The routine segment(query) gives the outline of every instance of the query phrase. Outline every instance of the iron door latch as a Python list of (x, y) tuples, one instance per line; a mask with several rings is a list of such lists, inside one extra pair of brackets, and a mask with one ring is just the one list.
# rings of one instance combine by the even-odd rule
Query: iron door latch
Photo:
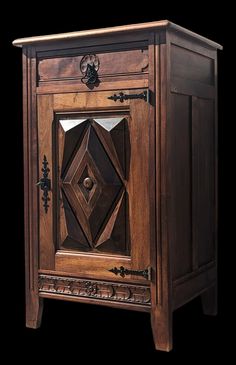
[(141, 93), (137, 94), (126, 94), (122, 92), (121, 91), (118, 95), (116, 94), (112, 95), (107, 98), (116, 102), (118, 99), (121, 103), (124, 102), (126, 100), (138, 99), (142, 99), (147, 102), (149, 102), (149, 90), (146, 90)]
[(116, 275), (121, 275), (119, 276), (124, 277), (127, 275), (129, 275), (142, 276), (148, 280), (151, 280), (151, 267), (146, 268), (148, 269), (140, 270), (132, 270), (125, 268), (122, 266), (120, 266), (120, 268), (115, 267), (111, 269), (108, 270)]
[(46, 157), (45, 154), (43, 160), (42, 164), (43, 166), (41, 170), (43, 173), (43, 177), (38, 181), (36, 185), (40, 187), (43, 192), (42, 201), (43, 201), (43, 205), (45, 212), (46, 213), (47, 213), (49, 205), (48, 206), (48, 202), (50, 199), (48, 195), (48, 193), (51, 189), (51, 181), (48, 177), (48, 174), (50, 170), (48, 167), (48, 162)]

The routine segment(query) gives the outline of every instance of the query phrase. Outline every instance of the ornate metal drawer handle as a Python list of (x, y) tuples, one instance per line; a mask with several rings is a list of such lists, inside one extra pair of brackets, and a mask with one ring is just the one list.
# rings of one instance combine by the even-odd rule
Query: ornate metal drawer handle
[(48, 177), (48, 174), (50, 170), (48, 167), (48, 162), (46, 157), (45, 154), (43, 160), (42, 164), (43, 166), (41, 170), (43, 173), (43, 177), (38, 181), (36, 185), (40, 187), (43, 192), (42, 201), (43, 201), (43, 205), (45, 212), (46, 213), (47, 213), (49, 205), (48, 206), (48, 202), (50, 199), (47, 192), (51, 190), (51, 181)]
[(124, 100), (133, 99), (142, 99), (146, 101), (147, 103), (148, 99), (148, 92), (146, 91), (141, 92), (143, 93), (137, 94), (125, 94), (122, 92), (119, 93), (119, 95), (115, 94), (113, 96), (109, 96), (108, 99), (113, 100), (116, 102), (118, 99), (120, 102), (124, 102)]
[(85, 55), (81, 60), (80, 65), (80, 69), (83, 75), (84, 75), (81, 79), (82, 83), (89, 85), (97, 84), (99, 82), (98, 75), (98, 71), (100, 64), (100, 62), (98, 56), (94, 54), (87, 54), (89, 55)]
[(118, 275), (118, 273), (121, 277), (125, 277), (127, 275), (143, 276), (144, 277), (148, 280), (151, 280), (151, 267), (146, 268), (148, 269), (140, 270), (133, 270), (127, 269), (122, 266), (120, 266), (120, 268), (115, 267), (111, 269), (108, 270), (116, 275)]
[(81, 78), (82, 83), (89, 85), (90, 84), (94, 84), (98, 82), (98, 75), (94, 64), (90, 65), (89, 63), (87, 66), (87, 69), (84, 77)]

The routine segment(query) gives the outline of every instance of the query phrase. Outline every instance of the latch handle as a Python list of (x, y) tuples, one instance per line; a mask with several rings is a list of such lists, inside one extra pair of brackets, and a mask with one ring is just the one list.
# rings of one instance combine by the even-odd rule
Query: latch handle
[(43, 201), (43, 205), (45, 212), (46, 213), (47, 213), (49, 205), (48, 206), (48, 202), (50, 199), (48, 195), (48, 193), (51, 189), (51, 181), (48, 177), (48, 174), (50, 170), (48, 167), (48, 162), (46, 157), (45, 154), (43, 160), (42, 164), (43, 166), (41, 170), (43, 172), (43, 176), (36, 184), (36, 186), (40, 186), (40, 187), (43, 192), (42, 201)]
[(125, 101), (123, 100), (136, 99), (142, 99), (146, 101), (147, 103), (149, 100), (149, 91), (146, 90), (139, 94), (126, 94), (122, 92), (121, 91), (118, 95), (116, 94), (112, 95), (107, 98), (116, 102), (118, 99), (121, 103)]
[(115, 274), (115, 275), (119, 275), (124, 278), (127, 275), (143, 276), (144, 277), (148, 280), (151, 280), (151, 267), (146, 268), (148, 269), (140, 270), (132, 270), (125, 268), (122, 266), (120, 266), (120, 268), (115, 267), (108, 270), (109, 271)]

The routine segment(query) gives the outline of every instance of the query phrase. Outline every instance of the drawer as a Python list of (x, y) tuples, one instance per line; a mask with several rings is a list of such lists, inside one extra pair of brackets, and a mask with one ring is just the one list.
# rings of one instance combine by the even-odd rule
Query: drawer
[(99, 80), (104, 80), (118, 78), (118, 79), (125, 75), (130, 76), (140, 74), (148, 74), (148, 49), (134, 49), (136, 50), (131, 50), (97, 53), (86, 53), (78, 55), (74, 54), (72, 55), (47, 57), (38, 59), (38, 81), (39, 85), (45, 83), (50, 82), (71, 80), (75, 79), (80, 81), (84, 75), (83, 71), (85, 70), (86, 64), (86, 55), (88, 60), (90, 55), (93, 60), (95, 59)]

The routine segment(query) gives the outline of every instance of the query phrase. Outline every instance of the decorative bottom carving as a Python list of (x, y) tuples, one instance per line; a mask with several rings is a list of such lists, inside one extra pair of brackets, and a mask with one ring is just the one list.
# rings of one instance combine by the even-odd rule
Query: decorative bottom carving
[(151, 301), (150, 294), (150, 288), (146, 286), (138, 286), (134, 285), (113, 283), (96, 281), (90, 281), (74, 278), (52, 276), (40, 274), (39, 277), (39, 292), (52, 293), (64, 294), (65, 295), (83, 297), (90, 297), (97, 299), (113, 301), (118, 301), (130, 303), (139, 304), (150, 306)]

